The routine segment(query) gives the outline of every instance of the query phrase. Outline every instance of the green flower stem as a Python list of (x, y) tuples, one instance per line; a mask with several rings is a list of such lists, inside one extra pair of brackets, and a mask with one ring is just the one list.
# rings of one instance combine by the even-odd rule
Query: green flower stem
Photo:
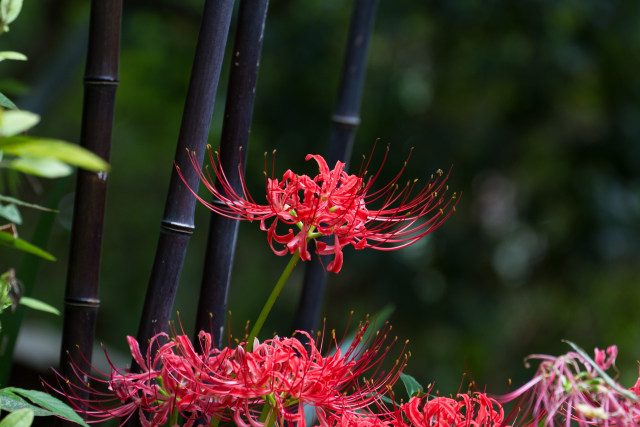
[[(273, 407), (271, 403), (266, 403), (263, 407), (260, 417), (260, 422), (264, 423), (264, 427), (271, 427), (273, 426), (275, 421), (275, 417), (273, 412), (274, 406)], [(266, 398), (267, 402), (269, 402), (268, 398), (267, 400)]]
[(175, 408), (174, 408), (169, 418), (168, 426), (174, 426), (177, 424), (179, 411)]
[(300, 252), (296, 251), (291, 258), (277, 282), (252, 328), (249, 334), (246, 347), (247, 351), (253, 351), (253, 344), (255, 339), (259, 333), (269, 313), (280, 293), (284, 285), (300, 257)]

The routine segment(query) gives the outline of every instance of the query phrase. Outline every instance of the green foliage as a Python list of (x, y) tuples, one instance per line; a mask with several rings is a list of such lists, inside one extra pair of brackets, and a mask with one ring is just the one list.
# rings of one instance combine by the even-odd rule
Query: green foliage
[(43, 258), (50, 261), (55, 261), (55, 257), (49, 253), (39, 248), (20, 238), (13, 234), (0, 230), (0, 245), (11, 247), (15, 249), (35, 255)]
[(24, 61), (28, 58), (23, 54), (19, 52), (11, 51), (0, 51), (0, 61), (7, 60), (7, 59), (12, 60), (20, 60)]
[(405, 388), (407, 394), (409, 398), (422, 395), (424, 389), (420, 383), (416, 379), (410, 375), (404, 373), (400, 373), (400, 378)]
[[(58, 399), (44, 392), (13, 387), (7, 387), (0, 390), (0, 404), (3, 410), (13, 412), (28, 410), (33, 416), (57, 416), (81, 425), (87, 427), (88, 426), (73, 409)], [(29, 402), (23, 398), (29, 399)]]
[(11, 306), (14, 310), (18, 304), (20, 304), (35, 310), (46, 312), (57, 315), (60, 314), (58, 310), (48, 304), (32, 298), (22, 296), (22, 292), (21, 285), (17, 279), (14, 270), (11, 269), (1, 275), (0, 276), (0, 313)]
[(27, 131), (34, 126), (40, 121), (40, 117), (36, 114), (25, 111), (17, 110), (12, 110), (8, 111), (5, 111), (0, 114), (0, 137), (11, 136)]
[(0, 427), (30, 427), (34, 419), (34, 410), (27, 408), (23, 408), (11, 413), (4, 418), (0, 423)]
[(20, 304), (35, 310), (46, 312), (56, 315), (60, 315), (60, 311), (54, 307), (48, 304), (38, 300), (30, 297), (22, 296), (20, 299)]
[[(39, 116), (28, 112), (15, 110), (0, 112), (0, 168), (6, 168), (42, 177), (55, 178), (69, 175), (73, 171), (71, 165), (95, 171), (105, 171), (109, 170), (109, 165), (98, 156), (79, 146), (64, 141), (21, 135), (16, 135), (29, 129), (39, 122)], [(30, 253), (52, 261), (56, 259), (45, 251), (32, 245), (18, 237), (15, 228), (12, 233), (0, 232), (0, 244)], [(15, 224), (20, 224), (22, 220), (17, 205), (40, 209), (44, 209), (36, 205), (24, 202), (12, 197), (0, 196), (0, 200), (12, 202), (8, 205), (0, 205), (0, 216)]]
[(9, 109), (13, 109), (17, 108), (15, 104), (5, 95), (1, 93), (0, 94), (0, 107), (9, 108)]
[(23, 0), (0, 0), (0, 31), (3, 32), (9, 31), (8, 24), (12, 23), (18, 16), (22, 8)]
[[(72, 165), (95, 171), (108, 171), (109, 167), (107, 163), (98, 156), (79, 146), (64, 141), (19, 135), (0, 138), (0, 149), (6, 154), (12, 154), (20, 157), (10, 161), (6, 160), (7, 167), (40, 176), (52, 178), (69, 175), (73, 170), (67, 165)], [(24, 167), (28, 170), (20, 170)]]
[(18, 209), (15, 204), (10, 204), (4, 206), (0, 205), (0, 216), (6, 219), (15, 224), (22, 224), (22, 218)]

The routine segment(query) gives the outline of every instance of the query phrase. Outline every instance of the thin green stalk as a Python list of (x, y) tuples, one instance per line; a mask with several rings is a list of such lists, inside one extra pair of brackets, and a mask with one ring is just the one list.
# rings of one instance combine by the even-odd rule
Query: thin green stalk
[(280, 293), (285, 283), (289, 277), (300, 257), (300, 252), (296, 251), (291, 258), (277, 282), (252, 328), (248, 337), (247, 344), (247, 351), (253, 351), (253, 343), (260, 331), (269, 313)]
[(265, 396), (266, 403), (263, 407), (260, 417), (260, 422), (264, 424), (264, 427), (271, 427), (274, 425), (275, 419), (274, 413), (274, 409), (276, 405), (272, 394)]
[(169, 422), (168, 425), (172, 426), (177, 425), (179, 411), (178, 410), (174, 408), (174, 409), (169, 418)]

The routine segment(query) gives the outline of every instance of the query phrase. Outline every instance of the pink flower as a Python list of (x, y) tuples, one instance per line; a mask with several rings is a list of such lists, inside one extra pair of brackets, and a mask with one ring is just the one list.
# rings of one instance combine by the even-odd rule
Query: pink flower
[(631, 426), (640, 424), (640, 400), (635, 394), (624, 388), (603, 371), (614, 365), (617, 349), (614, 345), (606, 350), (607, 358), (604, 351), (595, 348), (595, 360), (591, 359), (586, 353), (571, 343), (575, 350), (558, 357), (546, 355), (530, 355), (527, 360), (536, 359), (541, 361), (534, 378), (516, 390), (497, 399), (502, 402), (516, 401), (516, 406), (509, 418), (520, 418), (520, 425), (578, 425), (583, 426), (597, 424), (616, 426)]
[[(266, 177), (266, 204), (256, 203), (249, 193), (243, 180), (241, 194), (232, 188), (221, 166), (218, 152), (212, 153), (209, 145), (208, 151), (213, 173), (202, 171), (193, 153), (189, 154), (193, 167), (199, 171), (201, 180), (209, 192), (213, 194), (215, 201), (209, 202), (198, 196), (196, 190), (190, 189), (200, 202), (216, 213), (232, 218), (260, 221), (260, 228), (267, 233), (268, 242), (276, 255), (299, 252), (302, 260), (311, 260), (306, 243), (321, 236), (332, 236), (332, 241), (328, 243), (316, 239), (316, 254), (334, 256), (326, 269), (336, 273), (341, 269), (343, 261), (342, 247), (350, 245), (357, 249), (372, 248), (380, 250), (395, 250), (411, 245), (440, 226), (455, 209), (457, 198), (455, 193), (447, 199), (445, 195), (448, 189), (446, 185), (447, 176), (440, 170), (420, 187), (417, 180), (407, 182), (404, 186), (399, 182), (407, 162), (392, 180), (380, 189), (374, 190), (373, 186), (388, 155), (388, 147), (378, 171), (372, 175), (367, 172), (371, 161), (366, 161), (357, 175), (345, 173), (345, 163), (338, 161), (331, 170), (322, 156), (309, 154), (305, 160), (315, 160), (320, 172), (314, 177), (297, 174), (290, 170), (286, 171), (281, 180)], [(239, 164), (238, 169), (242, 178), (242, 168)], [(280, 230), (280, 223), (285, 230)]]

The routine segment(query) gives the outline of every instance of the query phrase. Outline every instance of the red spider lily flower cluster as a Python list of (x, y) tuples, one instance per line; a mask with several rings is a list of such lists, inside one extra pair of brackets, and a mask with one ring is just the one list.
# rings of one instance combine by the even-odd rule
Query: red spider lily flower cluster
[[(390, 182), (375, 191), (373, 186), (388, 156), (388, 147), (378, 171), (371, 176), (368, 172), (370, 161), (364, 161), (357, 176), (345, 172), (345, 163), (338, 161), (331, 170), (322, 156), (309, 154), (305, 160), (315, 160), (320, 172), (314, 177), (297, 174), (290, 170), (286, 171), (281, 180), (267, 177), (265, 165), (266, 189), (266, 204), (256, 203), (249, 193), (242, 177), (242, 165), (238, 165), (242, 188), (241, 194), (232, 188), (220, 164), (219, 154), (207, 148), (213, 172), (203, 171), (193, 152), (189, 152), (189, 157), (203, 184), (216, 200), (211, 203), (198, 196), (196, 190), (190, 189), (198, 200), (214, 212), (232, 218), (260, 221), (260, 228), (268, 233), (268, 241), (273, 251), (278, 255), (299, 251), (301, 260), (308, 261), (311, 257), (306, 245), (311, 240), (315, 240), (317, 255), (333, 255), (333, 260), (327, 265), (327, 271), (339, 272), (343, 263), (342, 248), (350, 244), (357, 249), (372, 248), (380, 250), (393, 250), (409, 246), (439, 227), (455, 209), (457, 198), (455, 193), (447, 199), (447, 176), (440, 170), (421, 186), (416, 179), (401, 186), (399, 182), (407, 162)], [(329, 242), (316, 240), (319, 236), (329, 236)], [(280, 223), (285, 224), (286, 232), (277, 230)]]
[(400, 408), (408, 421), (410, 426), (417, 427), (438, 427), (461, 426), (494, 427), (504, 426), (504, 411), (501, 405), (494, 399), (483, 393), (458, 394), (456, 398), (438, 397), (431, 399), (427, 396), (422, 398), (414, 397), (406, 404)]
[(608, 375), (605, 371), (614, 366), (618, 347), (612, 346), (605, 351), (595, 348), (595, 358), (591, 359), (582, 350), (572, 351), (562, 356), (532, 355), (527, 358), (541, 361), (534, 378), (518, 389), (498, 399), (502, 402), (516, 400), (516, 406), (509, 418), (518, 418), (522, 420), (520, 425), (532, 426), (575, 425), (636, 426), (640, 424), (640, 383), (630, 390), (624, 388)]
[(322, 424), (334, 427), (464, 427), (472, 426), (479, 427), (499, 427), (504, 426), (504, 410), (500, 403), (483, 393), (475, 393), (473, 394), (458, 394), (456, 398), (440, 397), (431, 398), (428, 394), (421, 396), (414, 396), (408, 402), (395, 407), (395, 410), (389, 410), (381, 405), (376, 412), (342, 413), (334, 413), (330, 419)]
[[(137, 413), (143, 426), (161, 426), (180, 414), (185, 420), (184, 426), (215, 420), (232, 421), (239, 427), (260, 427), (276, 421), (280, 424), (287, 422), (305, 426), (304, 407), (313, 407), (323, 427), (338, 417), (347, 417), (378, 403), (396, 381), (406, 364), (407, 357), (403, 350), (402, 355), (390, 369), (385, 370), (382, 363), (395, 339), (388, 338), (389, 327), (374, 333), (367, 322), (358, 326), (354, 339), (349, 345), (339, 342), (332, 333), (329, 346), (333, 354), (322, 356), (322, 335), (316, 343), (306, 332), (299, 332), (305, 339), (276, 337), (261, 343), (255, 341), (253, 351), (246, 351), (246, 342), (232, 348), (216, 349), (209, 333), (201, 332), (199, 336), (200, 347), (198, 352), (185, 335), (176, 335), (171, 339), (164, 333), (155, 336), (147, 354), (144, 358), (134, 337), (127, 337), (132, 355), (142, 372), (138, 373), (112, 368), (110, 375), (92, 376), (91, 382), (104, 385), (104, 391), (99, 391), (88, 383), (84, 386), (78, 386), (61, 377), (56, 391), (66, 396), (78, 411), (94, 421), (101, 421), (113, 418), (127, 419)], [(75, 372), (80, 379), (87, 377), (85, 373)], [(168, 342), (151, 350), (161, 340)]]

